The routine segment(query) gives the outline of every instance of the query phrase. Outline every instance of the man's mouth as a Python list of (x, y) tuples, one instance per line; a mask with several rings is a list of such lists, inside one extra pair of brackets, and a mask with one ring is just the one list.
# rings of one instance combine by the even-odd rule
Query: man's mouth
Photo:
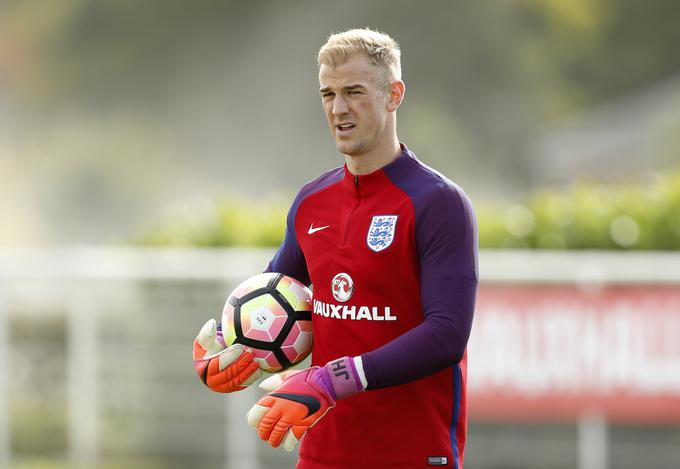
[(340, 124), (336, 125), (336, 129), (340, 132), (345, 132), (350, 130), (354, 128), (355, 126), (354, 124), (348, 123), (342, 123), (344, 124)]

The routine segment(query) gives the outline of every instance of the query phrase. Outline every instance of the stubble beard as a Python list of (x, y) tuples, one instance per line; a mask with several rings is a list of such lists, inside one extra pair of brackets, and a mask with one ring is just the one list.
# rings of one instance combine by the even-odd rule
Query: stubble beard
[(363, 141), (347, 142), (340, 141), (336, 141), (336, 147), (340, 153), (349, 156), (359, 156), (364, 153), (364, 148), (365, 146)]
[(336, 147), (340, 153), (352, 157), (359, 157), (368, 153), (375, 149), (379, 144), (380, 139), (379, 135), (369, 133), (367, 136), (366, 134), (358, 136), (354, 139), (347, 140), (335, 139)]

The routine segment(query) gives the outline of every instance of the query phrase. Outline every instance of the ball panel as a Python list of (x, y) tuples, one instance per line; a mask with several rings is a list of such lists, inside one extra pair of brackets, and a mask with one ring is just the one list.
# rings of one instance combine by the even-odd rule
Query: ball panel
[(226, 346), (232, 345), (236, 338), (236, 333), (234, 323), (234, 308), (228, 301), (223, 309), (222, 320), (222, 328), (223, 338)]
[(308, 320), (300, 320), (296, 321), (296, 323), (300, 329), (304, 332), (309, 332), (311, 335), (311, 333), (313, 329), (312, 320), (310, 319)]
[(275, 355), (272, 351), (253, 350), (254, 356), (255, 361), (257, 361), (261, 369), (267, 372), (273, 373), (274, 372), (280, 371), (282, 367)]
[(251, 339), (269, 342), (273, 341), (274, 339), (270, 332), (270, 327), (274, 321), (275, 317), (271, 309), (266, 306), (262, 306), (251, 311), (247, 319), (242, 318), (242, 324), (244, 324), (243, 335)]
[(291, 306), (297, 311), (311, 311), (312, 309), (311, 299), (312, 295), (311, 291), (301, 283), (289, 277), (284, 276), (278, 283), (276, 288), (286, 299)]
[(294, 327), (286, 341), (287, 343), (281, 347), (282, 350), (291, 363), (297, 363), (303, 360), (311, 351), (312, 339), (312, 335), (311, 331), (303, 331), (298, 327)]
[(243, 304), (240, 305), (240, 323), (244, 332), (252, 329), (251, 321), (253, 313), (257, 311), (258, 319), (262, 313), (262, 310), (267, 308), (267, 297), (270, 295), (263, 295), (252, 299)]
[(261, 288), (265, 288), (268, 284), (270, 280), (278, 274), (274, 273), (263, 273), (251, 277), (240, 283), (234, 290), (231, 295), (237, 298), (241, 298), (248, 293)]
[(298, 354), (302, 354), (307, 353), (311, 350), (312, 340), (312, 332), (301, 331), (297, 338), (293, 344), (293, 348)]
[(263, 294), (244, 303), (241, 307), (241, 322), (244, 336), (256, 340), (272, 342), (276, 339), (284, 325), (288, 316), (286, 311), (275, 298), (268, 294)]
[(269, 332), (272, 338), (271, 341), (276, 341), (279, 336), (284, 328), (288, 317), (286, 313), (285, 315), (277, 316), (274, 320), (272, 326), (269, 330)]

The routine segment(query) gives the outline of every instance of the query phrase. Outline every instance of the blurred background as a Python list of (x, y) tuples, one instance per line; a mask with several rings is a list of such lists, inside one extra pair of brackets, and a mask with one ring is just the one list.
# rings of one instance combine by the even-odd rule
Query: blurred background
[(0, 0), (0, 466), (14, 469), (111, 468), (293, 467), (294, 456), (259, 445), (242, 418), (258, 394), (255, 390), (226, 398), (207, 392), (193, 374), (190, 345), (204, 320), (218, 316), (228, 292), (240, 280), (262, 269), (282, 238), (285, 214), (298, 186), (342, 162), (330, 138), (318, 98), (316, 52), (330, 33), (367, 25), (393, 35), (401, 45), (406, 98), (399, 112), (399, 137), (425, 161), (465, 188), (474, 203), (479, 223), (481, 285), (469, 356), (470, 429), (465, 468), (678, 468), (680, 464), (680, 59), (680, 4), (671, 0), (371, 1), (166, 1)]

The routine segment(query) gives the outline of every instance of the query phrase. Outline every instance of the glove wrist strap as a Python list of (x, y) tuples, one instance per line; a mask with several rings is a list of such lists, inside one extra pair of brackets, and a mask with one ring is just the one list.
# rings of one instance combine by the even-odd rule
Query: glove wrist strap
[(337, 400), (351, 396), (364, 390), (353, 359), (349, 357), (344, 357), (339, 359), (328, 362), (324, 367), (320, 368), (320, 376), (326, 388), (330, 391), (331, 397)]

